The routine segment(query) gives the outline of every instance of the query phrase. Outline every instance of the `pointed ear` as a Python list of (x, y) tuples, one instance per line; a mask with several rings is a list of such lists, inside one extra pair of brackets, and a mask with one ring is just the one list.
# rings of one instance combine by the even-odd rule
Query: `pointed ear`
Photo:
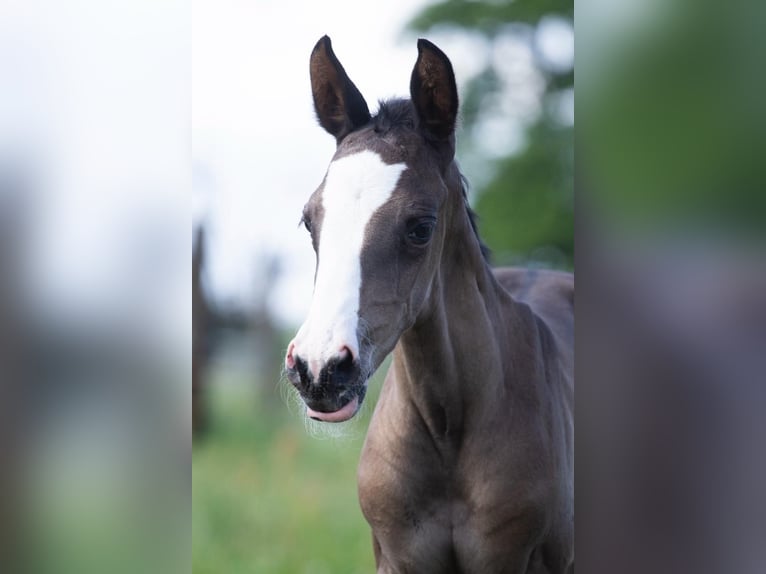
[(321, 126), (336, 138), (337, 144), (350, 132), (368, 123), (370, 119), (369, 109), (362, 95), (347, 75), (332, 49), (330, 37), (324, 35), (315, 46), (310, 57), (310, 73), (313, 99), (316, 113)]
[(432, 138), (438, 141), (449, 140), (454, 133), (456, 123), (458, 107), (458, 98), (455, 78), (452, 66), (446, 55), (432, 43), (424, 39), (419, 39), (417, 44), (419, 54), (411, 76), (410, 88), (411, 98), (419, 119), (421, 129)]

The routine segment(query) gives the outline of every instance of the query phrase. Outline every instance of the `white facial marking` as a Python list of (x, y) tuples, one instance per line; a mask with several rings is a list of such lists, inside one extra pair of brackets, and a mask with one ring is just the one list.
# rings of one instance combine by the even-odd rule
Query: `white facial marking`
[(357, 333), (361, 271), (361, 254), (366, 226), (375, 212), (389, 200), (406, 165), (401, 163), (391, 165), (384, 163), (378, 154), (366, 150), (339, 159), (330, 164), (322, 194), (323, 219), (319, 246), (317, 274), (312, 301), (308, 317), (295, 338), (297, 352), (306, 361), (315, 378), (326, 361), (337, 355), (344, 344), (349, 347), (355, 357), (359, 358), (359, 345)]

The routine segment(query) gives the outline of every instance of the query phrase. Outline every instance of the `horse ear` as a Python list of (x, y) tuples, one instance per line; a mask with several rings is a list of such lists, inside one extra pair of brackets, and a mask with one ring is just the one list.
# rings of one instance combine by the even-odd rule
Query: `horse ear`
[(417, 44), (419, 54), (411, 76), (410, 87), (411, 98), (420, 121), (421, 128), (428, 134), (437, 140), (449, 140), (454, 133), (456, 123), (458, 107), (458, 99), (456, 83), (452, 65), (448, 58), (439, 48), (429, 41), (424, 39), (419, 39)]
[(335, 137), (338, 144), (350, 132), (368, 123), (371, 116), (367, 105), (362, 95), (348, 76), (333, 51), (330, 38), (325, 35), (315, 45), (310, 58), (310, 72), (313, 100), (318, 121), (323, 128)]

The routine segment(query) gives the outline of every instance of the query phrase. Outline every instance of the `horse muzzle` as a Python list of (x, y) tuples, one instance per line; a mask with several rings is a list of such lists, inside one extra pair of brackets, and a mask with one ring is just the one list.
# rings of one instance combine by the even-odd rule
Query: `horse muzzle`
[(295, 352), (291, 344), (286, 359), (286, 372), (288, 380), (296, 388), (307, 407), (307, 417), (324, 422), (342, 422), (351, 418), (358, 412), (366, 393), (366, 380), (363, 380), (359, 362), (345, 346), (337, 356), (330, 359), (318, 369), (311, 369), (308, 362)]

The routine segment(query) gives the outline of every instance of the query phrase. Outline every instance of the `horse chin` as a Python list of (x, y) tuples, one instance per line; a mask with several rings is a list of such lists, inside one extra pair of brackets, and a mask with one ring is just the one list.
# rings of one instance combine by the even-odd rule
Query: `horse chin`
[[(306, 405), (306, 415), (310, 418), (317, 421), (335, 423), (344, 422), (354, 417), (360, 409), (366, 395), (367, 385), (367, 380), (364, 384), (357, 386), (351, 391), (346, 393), (352, 397), (342, 406), (334, 411), (316, 410), (310, 406), (310, 402), (304, 398)], [(313, 406), (323, 408), (316, 404)]]
[(358, 411), (361, 405), (360, 395), (357, 395), (345, 405), (336, 411), (334, 412), (326, 412), (316, 411), (307, 405), (306, 409), (306, 413), (308, 417), (318, 421), (334, 423), (347, 421), (353, 417)]

